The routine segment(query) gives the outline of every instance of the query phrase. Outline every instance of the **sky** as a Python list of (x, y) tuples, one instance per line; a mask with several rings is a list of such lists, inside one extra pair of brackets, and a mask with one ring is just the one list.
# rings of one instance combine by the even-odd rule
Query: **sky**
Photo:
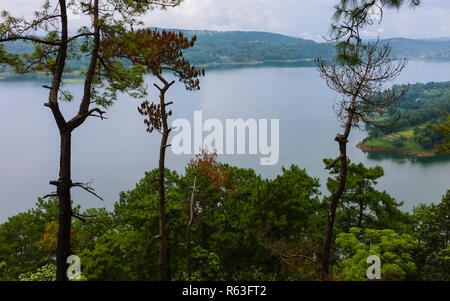
[[(157, 10), (149, 12), (142, 20), (150, 27), (157, 27), (187, 29), (264, 31), (279, 33), (319, 41), (323, 41), (329, 30), (334, 6), (339, 0), (199, 0), (185, 0), (181, 6), (163, 11)], [(385, 10), (383, 22), (367, 28), (363, 33), (363, 38), (387, 38), (394, 37), (417, 38), (429, 38), (450, 37), (450, 0), (423, 0), (420, 7), (413, 9), (406, 6), (398, 10)], [(29, 15), (37, 6), (41, 0), (0, 0), (0, 9), (9, 11), (16, 15)], [(70, 18), (73, 30), (83, 21), (73, 14)]]

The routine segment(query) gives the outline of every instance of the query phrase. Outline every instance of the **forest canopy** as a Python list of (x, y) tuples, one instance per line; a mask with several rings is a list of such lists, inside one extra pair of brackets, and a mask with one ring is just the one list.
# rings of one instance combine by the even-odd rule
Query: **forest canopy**
[[(210, 172), (198, 172), (198, 191), (195, 204), (195, 215), (192, 230), (192, 280), (320, 280), (318, 255), (324, 223), (326, 200), (321, 201), (318, 180), (309, 176), (306, 171), (296, 166), (284, 169), (274, 180), (264, 179), (253, 170), (234, 167), (218, 163), (218, 167), (202, 165), (202, 170)], [(435, 204), (417, 206), (411, 214), (401, 210), (401, 204), (385, 192), (377, 190), (374, 185), (384, 175), (381, 167), (369, 168), (349, 162), (349, 179), (343, 199), (344, 204), (337, 212), (336, 246), (333, 250), (331, 276), (333, 280), (367, 280), (364, 276), (368, 266), (365, 262), (367, 255), (379, 254), (384, 264), (382, 268), (382, 280), (450, 280), (450, 269), (448, 239), (444, 234), (449, 232), (450, 192)], [(139, 181), (134, 189), (122, 193), (113, 210), (89, 209), (82, 213), (78, 206), (74, 211), (89, 217), (85, 222), (74, 220), (72, 234), (73, 248), (81, 258), (83, 280), (156, 280), (158, 251), (158, 183), (153, 180), (159, 170), (151, 170)], [(55, 276), (54, 256), (57, 225), (54, 220), (57, 210), (57, 198), (46, 201), (39, 200), (35, 208), (12, 217), (0, 226), (0, 280), (52, 280)], [(193, 178), (191, 164), (183, 175), (166, 169), (166, 183), (168, 247), (170, 259), (170, 275), (172, 280), (186, 280), (186, 229), (189, 217), (188, 210)], [(336, 179), (331, 177), (327, 188), (332, 191)], [(360, 203), (368, 198), (372, 201)], [(217, 174), (210, 176), (213, 169)]]

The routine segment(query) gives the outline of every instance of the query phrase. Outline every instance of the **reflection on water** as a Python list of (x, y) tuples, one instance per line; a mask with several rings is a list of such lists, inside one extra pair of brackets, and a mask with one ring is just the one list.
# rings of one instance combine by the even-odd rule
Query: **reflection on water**
[(367, 156), (368, 160), (378, 161), (391, 160), (401, 164), (404, 163), (410, 163), (419, 164), (425, 166), (430, 166), (437, 165), (448, 162), (450, 158), (449, 156), (442, 155), (438, 155), (433, 157), (420, 157), (408, 156), (395, 153), (379, 152), (367, 152), (363, 151)]
[(283, 62), (275, 61), (273, 62), (267, 61), (260, 63), (251, 63), (233, 64), (211, 65), (205, 67), (206, 71), (223, 70), (242, 69), (243, 67), (260, 68), (274, 67), (279, 68), (308, 67), (310, 68), (315, 67), (315, 62), (312, 60), (305, 60), (303, 61), (298, 61), (288, 62), (290, 61)]

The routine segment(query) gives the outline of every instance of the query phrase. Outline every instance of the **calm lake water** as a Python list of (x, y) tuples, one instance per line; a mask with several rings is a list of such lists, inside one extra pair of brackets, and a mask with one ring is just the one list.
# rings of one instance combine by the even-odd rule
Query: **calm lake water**
[[(253, 168), (264, 177), (272, 178), (281, 172), (282, 166), (298, 165), (306, 170), (311, 176), (319, 178), (323, 186), (321, 191), (326, 193), (325, 185), (328, 174), (322, 162), (322, 158), (335, 158), (339, 152), (334, 137), (341, 130), (332, 107), (338, 96), (329, 90), (314, 68), (275, 68), (270, 67), (211, 71), (201, 81), (201, 91), (186, 92), (181, 84), (175, 85), (169, 93), (169, 99), (175, 101), (173, 118), (183, 118), (193, 120), (193, 111), (203, 110), (203, 119), (216, 118), (224, 121), (228, 118), (234, 119), (263, 118), (280, 120), (280, 162), (273, 166), (259, 166), (260, 155), (250, 156), (225, 155), (219, 156), (220, 161), (241, 167)], [(42, 105), (47, 99), (48, 90), (41, 87), (44, 82), (30, 81), (0, 82), (0, 222), (6, 221), (7, 217), (32, 208), (39, 196), (44, 196), (54, 189), (47, 183), (58, 178), (59, 140), (56, 126), (49, 110)], [(146, 133), (142, 118), (135, 109), (141, 101), (122, 95), (118, 101), (109, 111), (107, 120), (90, 119), (73, 133), (73, 181), (80, 182), (92, 181), (92, 185), (106, 201), (102, 202), (82, 190), (73, 189), (73, 199), (84, 208), (91, 207), (106, 207), (111, 210), (121, 191), (132, 190), (145, 172), (157, 167), (160, 136), (156, 133), (150, 135)], [(382, 165), (386, 173), (378, 185), (378, 190), (385, 190), (397, 199), (405, 202), (403, 209), (408, 210), (422, 202), (427, 203), (439, 201), (450, 185), (450, 160), (443, 158), (420, 159), (397, 155), (376, 153), (366, 154), (354, 146), (365, 137), (365, 132), (353, 130), (349, 146), (349, 156), (353, 162), (361, 162), (368, 166)], [(450, 62), (409, 62), (408, 67), (395, 83), (410, 83), (436, 81), (450, 81)], [(167, 166), (181, 172), (192, 157), (187, 155), (177, 156), (168, 151)], [(80, 95), (83, 84), (71, 84), (66, 87), (72, 90), (77, 100)], [(76, 108), (76, 104), (65, 104), (61, 107), (66, 114), (72, 116)], [(156, 99), (157, 91), (151, 90), (150, 98)], [(150, 88), (153, 80), (149, 75), (147, 79)]]

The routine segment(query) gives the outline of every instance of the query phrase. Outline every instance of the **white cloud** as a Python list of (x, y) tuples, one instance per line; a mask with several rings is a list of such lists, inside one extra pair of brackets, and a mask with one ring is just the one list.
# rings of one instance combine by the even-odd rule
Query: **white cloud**
[(309, 32), (303, 32), (298, 35), (299, 38), (310, 40), (313, 40), (317, 42), (324, 42), (324, 37), (321, 35), (313, 34)]
[[(181, 6), (165, 11), (153, 10), (142, 18), (147, 26), (165, 27), (191, 29), (229, 30), (251, 30), (276, 32), (321, 41), (323, 36), (327, 35), (330, 27), (331, 17), (334, 11), (334, 5), (340, 0), (322, 0), (318, 1), (306, 0), (285, 0), (281, 1), (263, 0), (185, 0)], [(415, 9), (411, 9), (406, 6), (398, 10), (388, 10), (384, 12), (382, 25), (377, 23), (363, 30), (365, 35), (372, 38), (378, 36), (382, 38), (399, 36), (420, 38), (421, 37), (435, 37), (450, 36), (450, 0), (430, 0), (423, 1), (421, 6)], [(0, 0), (0, 8), (10, 10), (13, 14), (28, 16), (35, 10), (40, 8), (42, 0)], [(72, 30), (80, 25), (83, 20), (74, 14), (70, 15)], [(51, 3), (57, 3), (57, 0), (51, 0)]]

